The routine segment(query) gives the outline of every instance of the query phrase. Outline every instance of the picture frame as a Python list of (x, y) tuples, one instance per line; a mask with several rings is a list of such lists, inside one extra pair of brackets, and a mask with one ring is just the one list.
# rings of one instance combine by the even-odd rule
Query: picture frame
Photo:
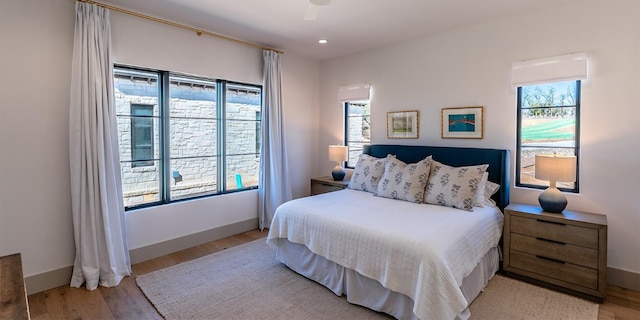
[(484, 127), (484, 114), (482, 106), (475, 106), (471, 107), (442, 108), (441, 113), (441, 137), (444, 139), (483, 139)]
[(419, 117), (418, 110), (409, 110), (407, 111), (399, 111), (387, 112), (387, 138), (392, 139), (417, 139), (419, 136)]

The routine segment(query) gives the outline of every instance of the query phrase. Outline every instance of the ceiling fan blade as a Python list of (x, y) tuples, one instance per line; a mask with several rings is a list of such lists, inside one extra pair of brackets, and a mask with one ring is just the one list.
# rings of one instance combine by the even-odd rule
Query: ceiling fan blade
[(316, 5), (310, 3), (307, 9), (305, 16), (304, 15), (304, 20), (309, 21), (316, 20), (320, 7)]

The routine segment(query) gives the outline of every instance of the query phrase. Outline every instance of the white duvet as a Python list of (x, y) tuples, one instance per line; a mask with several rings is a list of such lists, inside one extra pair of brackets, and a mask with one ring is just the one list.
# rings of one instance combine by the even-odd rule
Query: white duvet
[(277, 210), (272, 222), (267, 239), (270, 245), (275, 246), (278, 238), (285, 238), (292, 242), (303, 244), (313, 252), (381, 283), (384, 287), (408, 296), (414, 301), (413, 313), (421, 319), (452, 319), (467, 308), (467, 302), (460, 289), (462, 279), (468, 275), (488, 250), (497, 245), (502, 233), (503, 216), (496, 207), (474, 208), (474, 212), (432, 205), (412, 203), (378, 197), (366, 192), (345, 189), (340, 191), (294, 200), (281, 205)]

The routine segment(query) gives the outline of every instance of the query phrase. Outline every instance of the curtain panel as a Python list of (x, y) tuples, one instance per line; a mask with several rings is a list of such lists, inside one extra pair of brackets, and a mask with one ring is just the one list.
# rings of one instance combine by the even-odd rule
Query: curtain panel
[(76, 251), (71, 283), (71, 287), (79, 287), (85, 284), (87, 289), (94, 290), (99, 285), (110, 287), (118, 285), (123, 278), (131, 274), (131, 268), (125, 232), (121, 179), (113, 82), (113, 63), (111, 51), (111, 31), (108, 10), (89, 3), (76, 2), (76, 14), (72, 68), (69, 127), (70, 168), (72, 211), (75, 247)]
[(281, 54), (270, 50), (263, 50), (264, 63), (263, 86), (264, 97), (262, 117), (262, 149), (260, 155), (259, 187), (258, 191), (259, 199), (259, 229), (269, 228), (275, 211), (279, 205), (293, 198), (288, 166), (288, 160), (284, 127), (282, 93), (282, 87)]

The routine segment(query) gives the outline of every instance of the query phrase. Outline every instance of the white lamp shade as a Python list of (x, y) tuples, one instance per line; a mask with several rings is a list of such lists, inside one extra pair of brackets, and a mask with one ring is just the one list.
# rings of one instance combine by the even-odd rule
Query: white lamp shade
[(576, 178), (576, 156), (559, 156), (551, 154), (539, 154), (535, 156), (535, 178), (540, 180), (560, 182), (575, 182)]
[(335, 145), (330, 145), (329, 148), (329, 160), (333, 161), (342, 162), (348, 160), (348, 148), (347, 146)]

